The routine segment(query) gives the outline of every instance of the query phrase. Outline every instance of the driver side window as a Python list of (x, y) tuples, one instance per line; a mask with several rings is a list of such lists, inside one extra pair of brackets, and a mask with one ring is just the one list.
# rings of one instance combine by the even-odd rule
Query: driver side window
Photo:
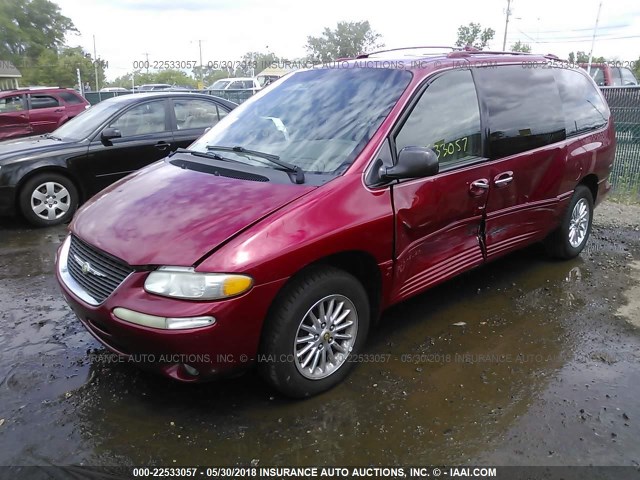
[(156, 100), (138, 105), (127, 111), (108, 127), (110, 127), (120, 130), (123, 139), (124, 138), (157, 133), (167, 132), (165, 118), (165, 104), (164, 100)]
[(395, 139), (397, 154), (405, 147), (415, 146), (433, 149), (438, 157), (441, 169), (453, 164), (466, 161), (481, 156), (481, 135), (479, 106), (474, 83), (469, 70), (456, 70), (444, 74), (432, 81), (414, 107)]

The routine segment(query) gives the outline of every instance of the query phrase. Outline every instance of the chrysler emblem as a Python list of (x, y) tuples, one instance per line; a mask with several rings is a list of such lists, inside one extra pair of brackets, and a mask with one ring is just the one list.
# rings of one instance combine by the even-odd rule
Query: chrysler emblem
[(74, 254), (73, 257), (76, 263), (81, 267), (81, 271), (83, 275), (87, 275), (91, 274), (100, 277), (105, 277), (106, 275), (92, 267), (88, 261), (85, 261), (78, 256)]

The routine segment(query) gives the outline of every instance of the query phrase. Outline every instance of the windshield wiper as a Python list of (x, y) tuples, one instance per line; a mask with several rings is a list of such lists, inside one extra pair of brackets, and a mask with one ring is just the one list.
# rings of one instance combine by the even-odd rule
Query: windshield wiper
[(281, 160), (279, 156), (258, 151), (246, 149), (241, 146), (237, 146), (231, 147), (223, 146), (207, 145), (207, 150), (215, 150), (235, 152), (254, 156), (268, 160), (282, 168), (284, 170), (295, 175), (295, 184), (303, 184), (305, 181), (304, 172), (300, 167)]
[(46, 138), (51, 139), (59, 141), (61, 141), (63, 140), (59, 137), (53, 135), (49, 133), (48, 133), (43, 136)]
[(179, 148), (167, 156), (171, 157), (177, 153), (183, 153), (190, 154), (196, 156), (222, 161), (244, 164), (245, 163), (239, 161), (227, 158), (215, 153), (209, 153), (186, 149), (182, 148)]

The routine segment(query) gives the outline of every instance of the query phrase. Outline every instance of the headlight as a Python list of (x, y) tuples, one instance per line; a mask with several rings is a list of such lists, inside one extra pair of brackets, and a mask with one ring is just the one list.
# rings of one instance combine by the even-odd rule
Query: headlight
[(208, 273), (195, 272), (192, 267), (168, 267), (164, 266), (150, 273), (145, 282), (144, 287), (147, 292), (159, 295), (176, 298), (196, 300), (211, 300), (227, 298), (239, 295), (249, 290), (253, 284), (252, 278), (244, 275)]

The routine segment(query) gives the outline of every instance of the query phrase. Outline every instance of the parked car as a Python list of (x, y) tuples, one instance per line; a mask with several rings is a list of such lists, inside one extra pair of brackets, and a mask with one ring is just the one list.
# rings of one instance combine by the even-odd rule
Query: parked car
[[(522, 55), (455, 51), (441, 55), (388, 57), (381, 54), (344, 62), (340, 69), (318, 68), (293, 72), (241, 106), (192, 145), (106, 189), (78, 211), (57, 257), (57, 278), (66, 299), (88, 330), (112, 351), (122, 355), (147, 354), (145, 366), (180, 381), (193, 382), (238, 372), (256, 363), (266, 381), (285, 395), (304, 397), (322, 392), (342, 381), (361, 356), (369, 328), (384, 309), (461, 273), (542, 240), (552, 255), (566, 259), (579, 255), (589, 238), (594, 208), (611, 189), (608, 179), (614, 159), (615, 137), (609, 110), (596, 84), (582, 70), (522, 69)], [(460, 68), (463, 63), (490, 64), (490, 68)], [(546, 56), (530, 55), (532, 62), (546, 62)]]
[(137, 86), (135, 89), (136, 92), (163, 91), (168, 90), (172, 88), (172, 85), (168, 84), (142, 84), (144, 85)]
[(121, 87), (107, 87), (100, 89), (101, 94), (102, 93), (110, 93), (115, 92), (124, 93), (128, 93), (129, 91), (128, 89)]
[[(638, 81), (630, 68), (619, 66), (613, 66), (607, 63), (592, 63), (590, 69), (590, 75), (598, 86), (631, 86), (638, 85)], [(580, 67), (589, 72), (589, 65), (586, 63), (581, 63)]]
[(36, 88), (23, 88), (15, 90), (0, 91), (0, 141), (8, 139), (51, 132), (86, 109), (90, 107), (89, 102), (77, 92), (72, 89), (53, 87), (38, 87)]
[(141, 95), (124, 95), (104, 100), (50, 134), (0, 142), (0, 216), (19, 212), (31, 223), (37, 226), (55, 225), (70, 220), (79, 204), (107, 186), (131, 172), (158, 160), (180, 147), (187, 147), (208, 128), (214, 125), (236, 106), (233, 102), (207, 95), (178, 93), (150, 93)]
[(220, 79), (213, 83), (207, 90), (224, 90), (245, 91), (250, 90), (255, 92), (261, 89), (261, 86), (257, 79), (250, 77), (240, 77), (236, 78), (232, 78)]

